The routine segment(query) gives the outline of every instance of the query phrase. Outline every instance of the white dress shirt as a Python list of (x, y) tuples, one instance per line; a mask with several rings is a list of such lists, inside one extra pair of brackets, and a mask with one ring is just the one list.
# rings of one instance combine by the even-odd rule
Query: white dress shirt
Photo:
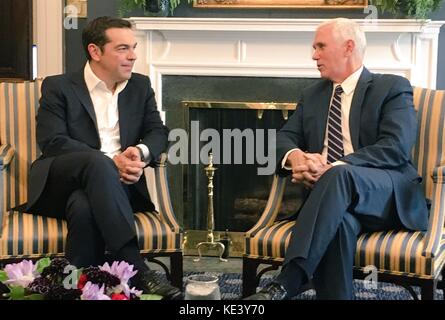
[[(334, 89), (337, 85), (341, 85), (343, 89), (343, 93), (341, 95), (341, 109), (342, 113), (341, 122), (342, 127), (343, 143), (344, 155), (346, 155), (354, 152), (351, 139), (349, 124), (349, 118), (352, 101), (354, 93), (356, 87), (361, 74), (363, 70), (363, 65), (341, 83), (333, 83), (333, 88), (330, 103), (331, 105), (334, 93)], [(325, 159), (327, 156), (328, 142), (328, 135), (327, 122), (326, 126), (324, 142), (322, 153), (322, 155)], [(295, 148), (288, 151), (283, 158), (282, 163), (282, 168), (289, 170), (292, 169), (288, 166), (285, 166), (288, 157), (291, 152), (299, 148)], [(342, 164), (346, 164), (341, 161), (337, 161), (331, 164), (334, 166)]]
[[(84, 69), (84, 78), (94, 107), (101, 145), (101, 151), (107, 156), (112, 158), (116, 155), (121, 153), (120, 132), (119, 123), (118, 100), (118, 96), (125, 88), (128, 82), (127, 80), (118, 84), (114, 92), (110, 91), (107, 87), (104, 81), (100, 80), (94, 73), (89, 63), (87, 62)], [(137, 145), (142, 149), (146, 162), (149, 158), (149, 151), (147, 146), (143, 144)]]

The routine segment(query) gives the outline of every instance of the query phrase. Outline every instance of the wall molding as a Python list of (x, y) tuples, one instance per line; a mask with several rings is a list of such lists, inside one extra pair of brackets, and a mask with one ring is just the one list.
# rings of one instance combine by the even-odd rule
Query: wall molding
[(63, 57), (64, 53), (63, 36), (63, 1), (57, 0), (34, 0), (33, 4), (34, 8), (35, 26), (36, 29), (34, 33), (38, 52), (37, 68), (37, 76), (42, 78), (51, 75), (59, 74), (64, 72), (64, 66)]

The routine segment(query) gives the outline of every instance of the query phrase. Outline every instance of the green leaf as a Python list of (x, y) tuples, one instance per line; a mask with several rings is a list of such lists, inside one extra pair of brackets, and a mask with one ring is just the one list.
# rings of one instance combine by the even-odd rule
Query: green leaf
[(38, 259), (37, 266), (37, 271), (40, 273), (42, 273), (43, 269), (44, 269), (50, 265), (51, 263), (51, 262), (50, 258), (43, 258), (39, 260)]
[(6, 272), (2, 270), (1, 272), (0, 270), (0, 282), (4, 282), (4, 281), (8, 280), (8, 277)]
[(25, 288), (18, 286), (11, 286), (10, 289), (10, 299), (13, 300), (23, 300), (25, 295)]
[(161, 300), (163, 297), (159, 295), (149, 294), (143, 294), (140, 296), (140, 300)]

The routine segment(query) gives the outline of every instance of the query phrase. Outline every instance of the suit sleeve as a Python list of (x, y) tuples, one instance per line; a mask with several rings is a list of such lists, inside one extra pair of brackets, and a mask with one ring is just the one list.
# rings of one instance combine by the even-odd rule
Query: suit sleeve
[(42, 93), (40, 101), (40, 106), (36, 118), (37, 125), (36, 130), (37, 141), (44, 157), (51, 157), (61, 155), (66, 153), (82, 151), (93, 151), (100, 152), (94, 149), (82, 142), (71, 138), (68, 131), (66, 113), (67, 103), (66, 99), (58, 85), (60, 82), (58, 78), (48, 77), (42, 82)]
[(401, 77), (397, 77), (392, 86), (381, 108), (379, 129), (378, 136), (376, 143), (359, 149), (352, 153), (342, 158), (341, 160), (352, 165), (385, 169), (394, 169), (403, 165), (409, 162), (411, 158), (411, 149), (415, 142), (417, 123), (413, 102), (412, 88), (408, 80)]
[(148, 86), (149, 90), (147, 91), (147, 95), (145, 99), (144, 105), (145, 109), (144, 113), (143, 130), (143, 137), (141, 143), (145, 144), (148, 148), (150, 153), (150, 165), (153, 165), (159, 158), (161, 153), (166, 151), (168, 144), (168, 129), (163, 123), (160, 117), (155, 99), (155, 95), (150, 83), (149, 81)]
[(292, 149), (299, 148), (305, 151), (307, 148), (305, 143), (303, 127), (303, 120), (304, 102), (302, 96), (298, 103), (295, 111), (286, 123), (277, 134), (277, 173), (281, 175), (285, 175), (289, 173), (289, 171), (282, 168), (281, 164), (282, 160), (286, 153)]

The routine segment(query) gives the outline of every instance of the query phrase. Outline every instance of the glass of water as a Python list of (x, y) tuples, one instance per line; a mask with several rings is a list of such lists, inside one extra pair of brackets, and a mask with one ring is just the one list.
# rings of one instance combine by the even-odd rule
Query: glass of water
[(193, 275), (188, 277), (186, 281), (185, 296), (185, 300), (221, 300), (221, 296), (220, 289), (218, 283), (218, 277), (211, 275)]

